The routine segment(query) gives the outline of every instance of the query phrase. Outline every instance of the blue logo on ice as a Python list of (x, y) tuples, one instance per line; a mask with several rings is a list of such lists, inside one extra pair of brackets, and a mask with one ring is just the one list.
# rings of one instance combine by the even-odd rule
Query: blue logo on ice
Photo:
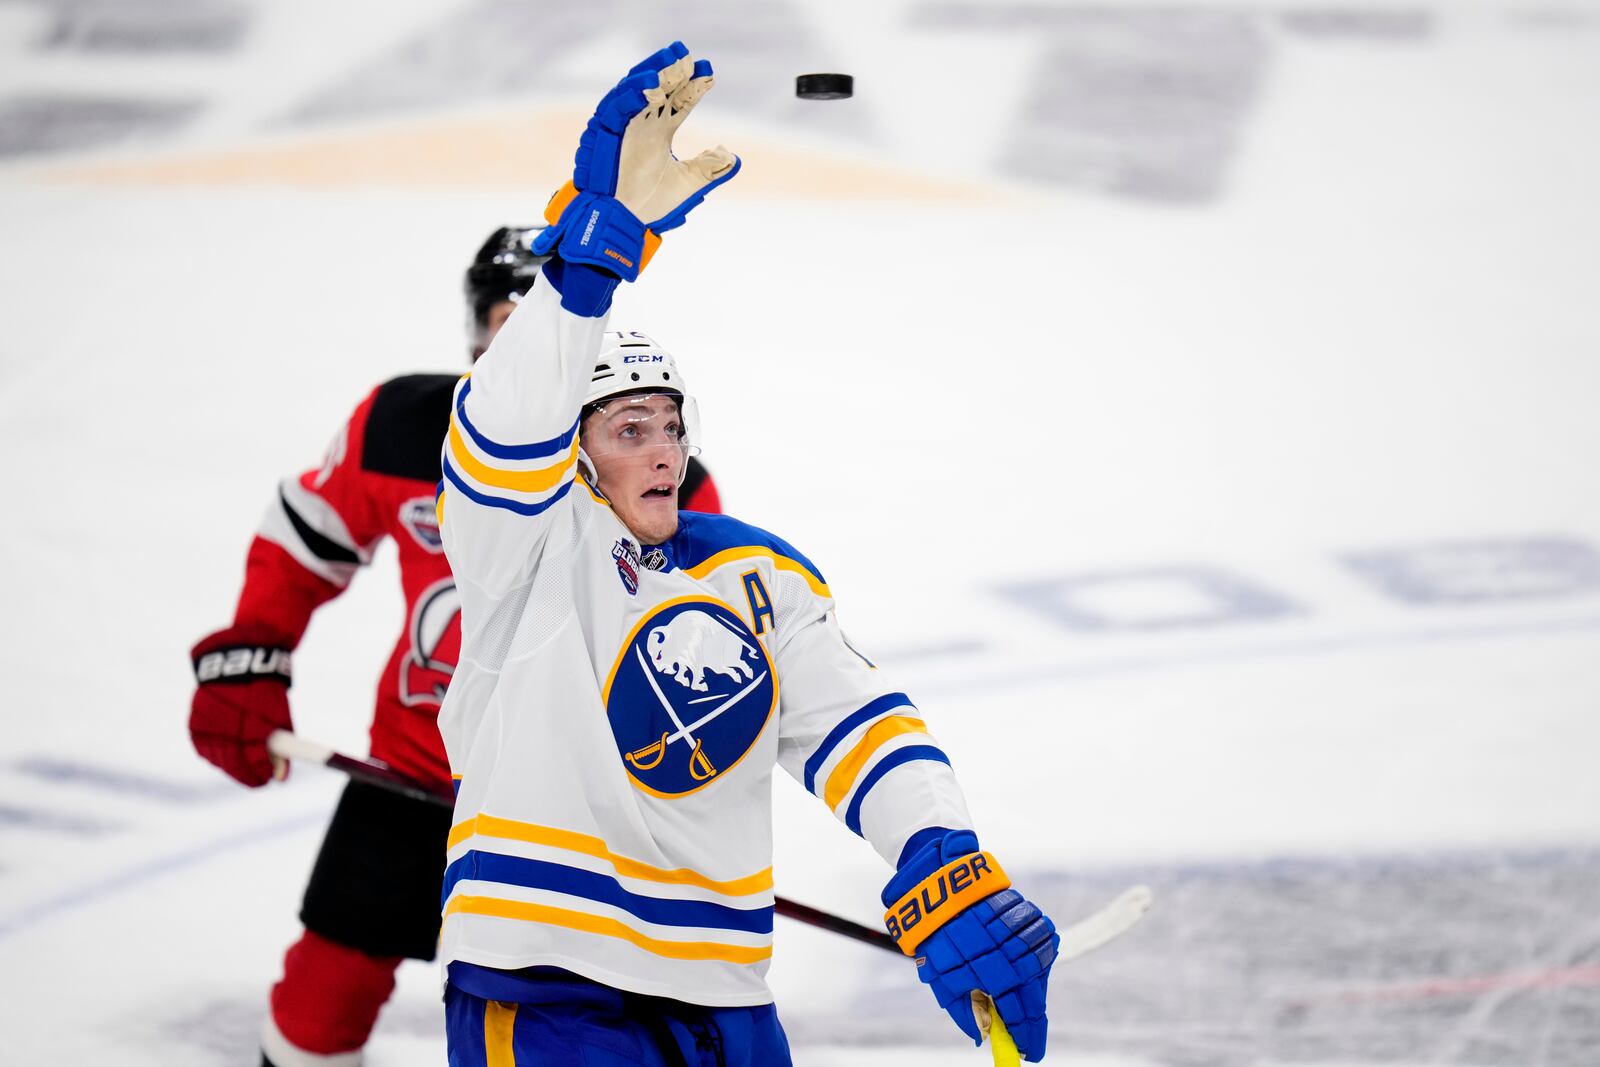
[(725, 605), (708, 600), (683, 599), (662, 604), (636, 627), (620, 653), (603, 693), (610, 725), (625, 767), (638, 786), (656, 796), (679, 797), (702, 788), (738, 762), (756, 742), (778, 701), (773, 668), (764, 648), (741, 619)]

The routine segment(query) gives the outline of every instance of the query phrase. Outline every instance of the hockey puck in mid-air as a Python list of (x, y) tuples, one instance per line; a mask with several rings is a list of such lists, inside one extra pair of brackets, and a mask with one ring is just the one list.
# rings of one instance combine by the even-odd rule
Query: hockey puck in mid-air
[(853, 79), (851, 75), (835, 73), (814, 73), (799, 75), (796, 80), (796, 95), (802, 99), (813, 100), (834, 100), (853, 97)]

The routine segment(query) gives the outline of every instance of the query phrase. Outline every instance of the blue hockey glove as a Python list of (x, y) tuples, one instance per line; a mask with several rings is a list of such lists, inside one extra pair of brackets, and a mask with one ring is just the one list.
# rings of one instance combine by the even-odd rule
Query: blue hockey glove
[(1046, 986), (1060, 941), (1052, 921), (1015, 891), (992, 855), (979, 851), (976, 835), (969, 831), (952, 831), (922, 847), (905, 861), (883, 891), (886, 927), (901, 949), (916, 960), (920, 980), (930, 985), (937, 1000), (964, 1033), (980, 1045), (983, 1039), (970, 1002), (973, 990), (988, 993), (1023, 1057), (1032, 1062), (1043, 1058), (1047, 1041)]
[(672, 154), (672, 139), (679, 126), (714, 83), (710, 62), (691, 58), (682, 42), (675, 42), (639, 63), (602, 99), (579, 141), (573, 178), (552, 197), (545, 214), (550, 225), (533, 241), (534, 254), (557, 253), (564, 261), (598, 266), (627, 281), (635, 280), (659, 244), (659, 234), (682, 224), (688, 212), (700, 203), (708, 191), (735, 176), (740, 166), (739, 159), (721, 145), (682, 162)]

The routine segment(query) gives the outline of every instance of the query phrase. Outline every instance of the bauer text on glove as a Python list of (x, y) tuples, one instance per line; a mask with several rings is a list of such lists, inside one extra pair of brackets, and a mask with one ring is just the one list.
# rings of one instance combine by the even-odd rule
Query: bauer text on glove
[(198, 685), (192, 702), (189, 729), (197, 753), (246, 786), (261, 786), (274, 777), (275, 765), (267, 747), (267, 738), (276, 729), (293, 730), (288, 700), (291, 653), (278, 636), (261, 627), (238, 625), (208, 636), (193, 648), (191, 655)]
[(883, 892), (886, 927), (901, 949), (916, 960), (919, 978), (930, 986), (936, 998), (964, 1033), (980, 1044), (982, 1036), (970, 1005), (974, 990), (988, 994), (1026, 1060), (1037, 1061), (1044, 1056), (1047, 1034), (1045, 1002), (1048, 975), (1060, 942), (1052, 922), (1010, 886), (1009, 878), (991, 854), (979, 850), (975, 833), (951, 831), (923, 846), (905, 861)]

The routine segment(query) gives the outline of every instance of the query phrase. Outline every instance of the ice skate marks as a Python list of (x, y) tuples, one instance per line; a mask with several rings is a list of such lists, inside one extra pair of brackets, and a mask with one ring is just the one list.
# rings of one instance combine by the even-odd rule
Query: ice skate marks
[(656, 796), (679, 797), (703, 788), (738, 763), (755, 743), (776, 706), (777, 694), (773, 669), (765, 649), (741, 619), (727, 606), (710, 600), (689, 599), (669, 602), (652, 611), (633, 631), (620, 652), (604, 694), (608, 717), (623, 765), (637, 786)]

